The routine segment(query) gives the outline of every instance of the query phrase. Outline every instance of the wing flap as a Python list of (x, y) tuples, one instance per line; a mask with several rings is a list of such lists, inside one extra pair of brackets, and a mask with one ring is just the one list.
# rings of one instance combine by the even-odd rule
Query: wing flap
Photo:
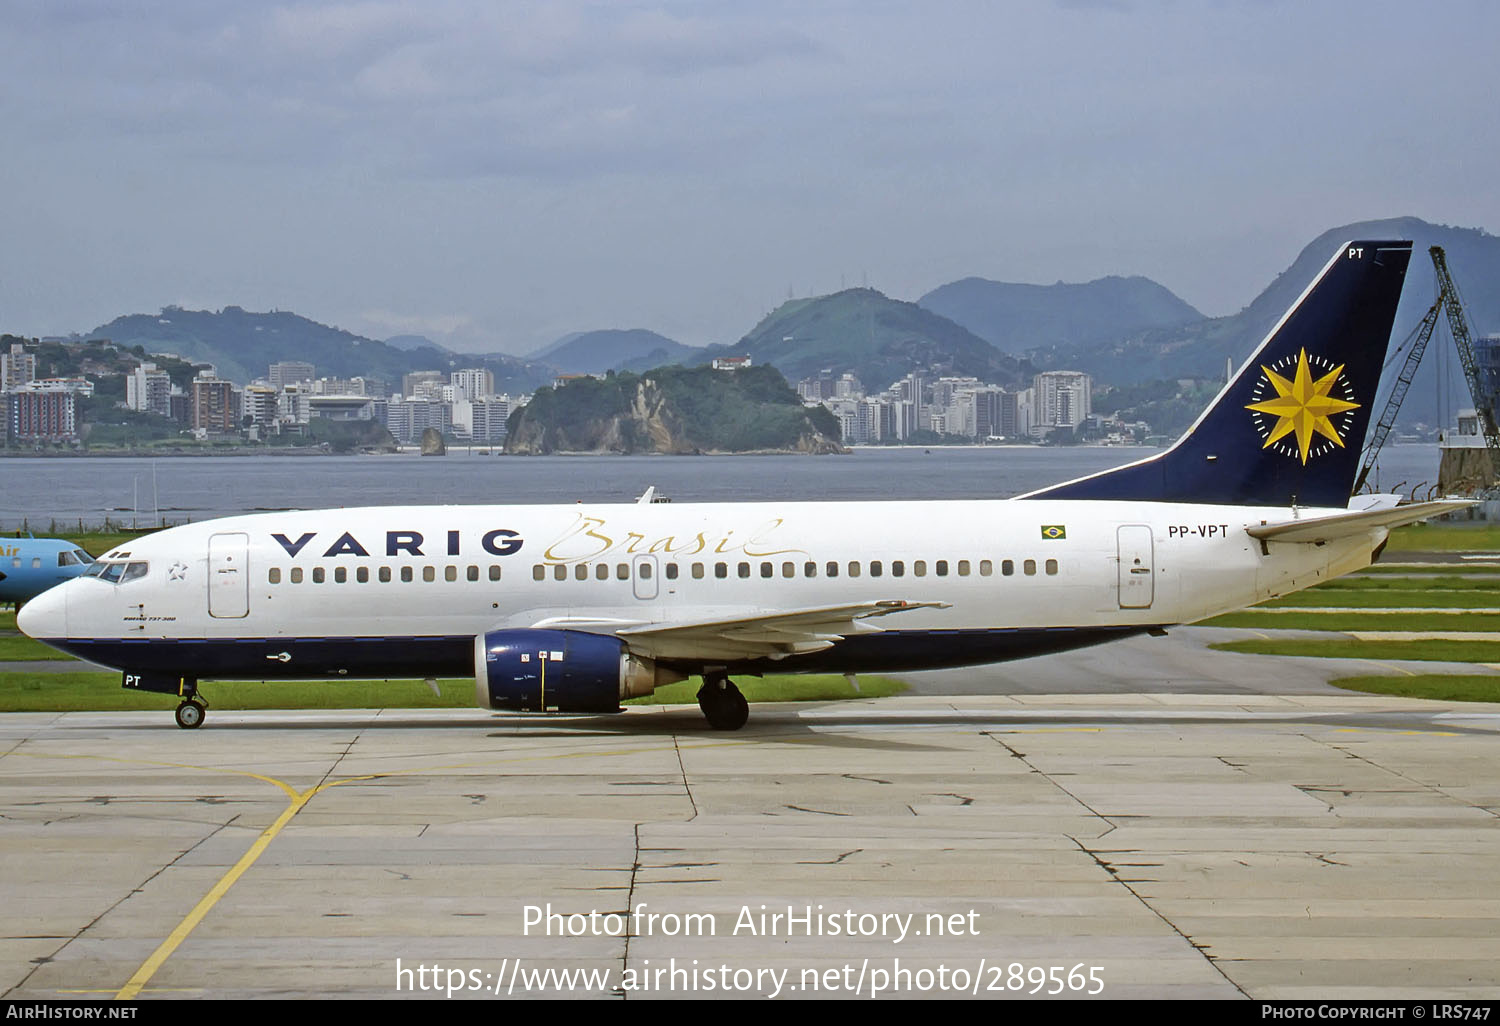
[(880, 630), (866, 620), (918, 609), (947, 608), (949, 603), (888, 600), (783, 611), (699, 622), (642, 624), (614, 631), (636, 652), (657, 658), (702, 659), (777, 658), (827, 649), (850, 634)]

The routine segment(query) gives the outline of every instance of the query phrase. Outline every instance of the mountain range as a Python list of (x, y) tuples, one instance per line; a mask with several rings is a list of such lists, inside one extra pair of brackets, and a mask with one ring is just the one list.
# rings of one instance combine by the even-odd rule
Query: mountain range
[[(1206, 317), (1161, 285), (1143, 277), (1108, 277), (1081, 284), (1032, 285), (967, 278), (935, 288), (913, 304), (864, 287), (785, 302), (733, 344), (694, 347), (646, 329), (607, 329), (569, 334), (524, 359), (505, 354), (460, 355), (415, 335), (375, 341), (286, 312), (254, 313), (232, 306), (216, 312), (167, 307), (158, 315), (137, 314), (116, 318), (88, 335), (217, 366), (220, 374), (242, 383), (264, 375), (269, 364), (281, 360), (312, 361), (321, 376), (378, 376), (394, 387), (408, 371), (487, 366), (501, 391), (530, 391), (561, 373), (637, 371), (670, 364), (700, 365), (719, 355), (739, 355), (776, 366), (790, 382), (826, 370), (857, 375), (868, 390), (880, 390), (911, 371), (972, 376), (1015, 388), (1040, 369), (1086, 370), (1102, 386), (1130, 386), (1156, 380), (1221, 378), (1229, 361), (1238, 365), (1295, 300), (1340, 243), (1354, 238), (1410, 238), (1415, 249), (1393, 339), (1398, 344), (1414, 329), (1436, 294), (1427, 246), (1442, 245), (1462, 289), (1470, 324), (1478, 334), (1500, 329), (1500, 240), (1480, 229), (1451, 227), (1407, 217), (1345, 225), (1321, 233), (1246, 307), (1230, 317)], [(1460, 370), (1442, 329), (1406, 401), (1402, 421), (1436, 423), (1452, 417), (1452, 406), (1469, 405)]]

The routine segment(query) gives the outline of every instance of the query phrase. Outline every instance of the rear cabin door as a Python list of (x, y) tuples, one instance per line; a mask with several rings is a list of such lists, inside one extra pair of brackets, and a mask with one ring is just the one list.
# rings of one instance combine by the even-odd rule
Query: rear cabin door
[(1153, 541), (1151, 527), (1143, 525), (1126, 525), (1118, 528), (1117, 537), (1119, 562), (1118, 571), (1119, 607), (1125, 609), (1145, 609), (1151, 607), (1154, 597)]
[(222, 533), (211, 536), (209, 543), (209, 588), (208, 601), (210, 616), (218, 618), (243, 618), (248, 616), (248, 535), (244, 533)]

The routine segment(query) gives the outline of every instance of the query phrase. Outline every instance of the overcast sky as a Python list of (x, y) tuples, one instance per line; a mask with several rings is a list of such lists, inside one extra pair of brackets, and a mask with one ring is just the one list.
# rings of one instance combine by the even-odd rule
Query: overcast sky
[(1490, 0), (1317, 2), (701, 2), (294, 2), (5, 0), (0, 23), (0, 331), (34, 335), (85, 331), (118, 315), (163, 307), (285, 309), (373, 337), (418, 332), (462, 350), (529, 352), (572, 330), (646, 327), (691, 344), (735, 341), (782, 300), (865, 283), (907, 301), (960, 276), (1043, 283), (1129, 273), (1151, 276), (1209, 315), (1238, 311), (1320, 231), (1355, 220), (1402, 215), (1500, 231), (1499, 5)]

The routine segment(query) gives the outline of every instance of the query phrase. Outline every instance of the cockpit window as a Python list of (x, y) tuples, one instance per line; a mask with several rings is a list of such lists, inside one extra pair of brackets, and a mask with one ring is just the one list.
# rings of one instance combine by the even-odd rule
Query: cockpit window
[(111, 583), (124, 583), (146, 577), (149, 569), (149, 563), (143, 561), (129, 562), (93, 562), (82, 576), (96, 577)]
[(79, 565), (81, 561), (77, 557), (74, 552), (65, 550), (59, 552), (57, 558), (57, 566), (63, 567)]

